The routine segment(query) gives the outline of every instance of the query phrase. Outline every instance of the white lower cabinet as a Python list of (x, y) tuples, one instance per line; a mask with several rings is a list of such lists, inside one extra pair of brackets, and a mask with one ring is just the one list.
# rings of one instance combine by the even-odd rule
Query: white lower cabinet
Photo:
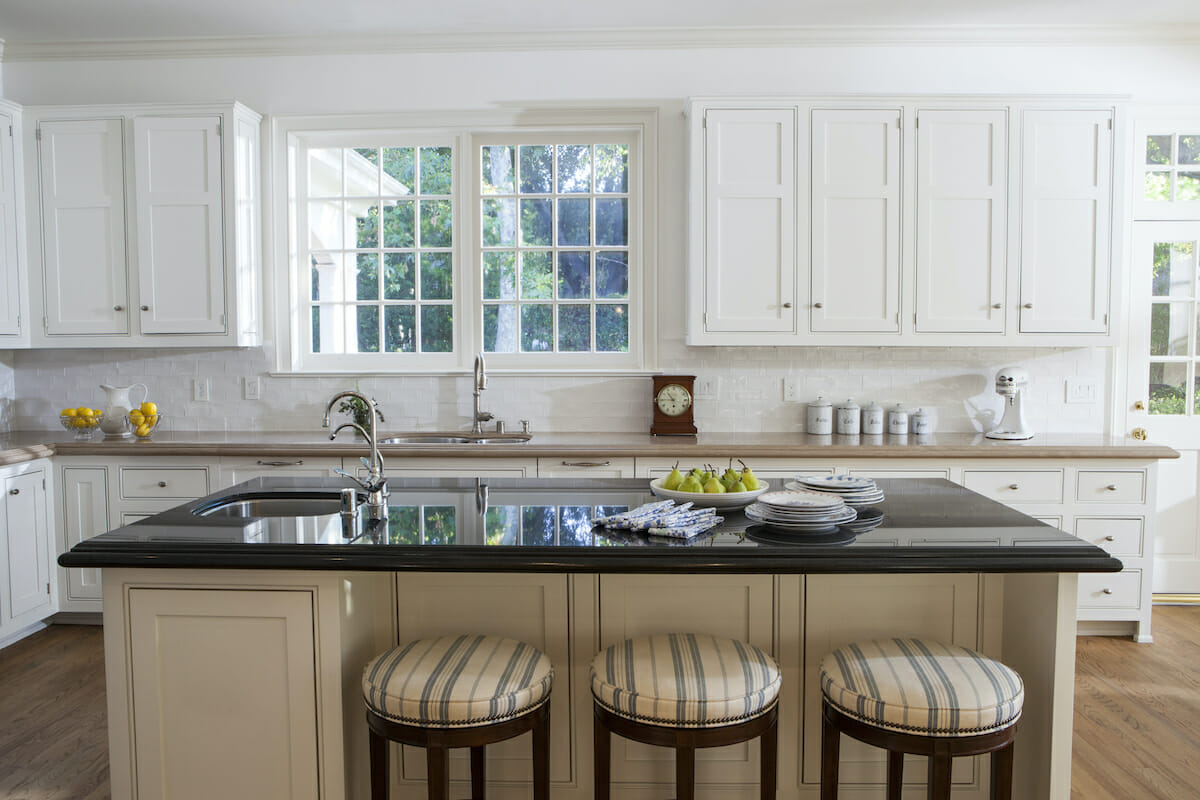
[(38, 460), (0, 469), (0, 560), (0, 640), (50, 615), (54, 610), (54, 596), (49, 563), (53, 556), (47, 495), (47, 483), (50, 472), (49, 461)]

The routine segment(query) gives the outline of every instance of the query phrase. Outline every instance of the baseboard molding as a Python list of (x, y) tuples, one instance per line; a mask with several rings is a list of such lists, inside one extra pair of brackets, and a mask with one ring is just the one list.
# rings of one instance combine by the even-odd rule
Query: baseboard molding
[(87, 625), (103, 625), (103, 617), (102, 613), (96, 612), (60, 612), (53, 615), (48, 621), (52, 624)]
[(1133, 637), (1138, 624), (1133, 621), (1078, 621), (1076, 631), (1078, 636), (1112, 636)]
[(40, 621), (0, 638), (0, 650), (46, 628), (47, 624), (43, 621)]
[(1200, 594), (1182, 593), (1156, 593), (1152, 595), (1153, 604), (1157, 605), (1200, 605)]

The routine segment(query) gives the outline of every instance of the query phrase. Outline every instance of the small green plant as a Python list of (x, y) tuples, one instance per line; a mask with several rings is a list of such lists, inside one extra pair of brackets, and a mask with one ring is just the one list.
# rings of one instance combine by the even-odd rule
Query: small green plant
[[(360, 399), (356, 397), (348, 397), (341, 401), (336, 410), (340, 413), (350, 414), (354, 422), (365, 431), (370, 429), (370, 422), (369, 411), (366, 404)], [(373, 397), (371, 403), (379, 422), (384, 422), (385, 418), (376, 401)]]

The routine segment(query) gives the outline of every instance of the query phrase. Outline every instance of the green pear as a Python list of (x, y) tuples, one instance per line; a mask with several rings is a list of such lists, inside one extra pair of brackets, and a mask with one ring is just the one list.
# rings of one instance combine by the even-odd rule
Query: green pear
[(730, 459), (729, 465), (724, 473), (723, 472), (722, 479), (727, 487), (737, 481), (740, 476), (738, 472), (732, 468), (732, 459)]
[(741, 475), (741, 479), (747, 490), (752, 491), (757, 490), (760, 484), (753, 472), (744, 462), (740, 461), (743, 467)]
[(678, 491), (691, 493), (700, 493), (703, 491), (703, 487), (698, 478), (694, 475), (688, 475), (681, 484), (678, 489)]
[(743, 481), (739, 479), (729, 487), (728, 491), (731, 493), (739, 493), (749, 491)]
[(684, 480), (684, 476), (678, 469), (676, 465), (663, 482), (663, 487), (668, 490), (677, 490)]
[(710, 476), (708, 480), (704, 485), (703, 488), (704, 493), (725, 493), (726, 489), (722, 483), (714, 476)]

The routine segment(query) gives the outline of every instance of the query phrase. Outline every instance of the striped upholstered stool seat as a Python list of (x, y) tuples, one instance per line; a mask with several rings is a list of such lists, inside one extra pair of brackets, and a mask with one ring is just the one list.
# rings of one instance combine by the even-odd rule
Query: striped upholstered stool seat
[(1014, 670), (971, 649), (930, 640), (897, 638), (849, 644), (824, 656), (819, 669), (825, 721), (823, 741), (822, 800), (836, 798), (838, 737), (841, 732), (889, 750), (888, 799), (899, 798), (904, 752), (930, 756), (929, 798), (949, 798), (950, 759), (957, 755), (973, 755), (994, 751), (992, 785), (993, 798), (1011, 797), (1012, 746), (1024, 696), (1022, 680)]
[(673, 747), (676, 751), (676, 790), (679, 800), (694, 798), (694, 761), (696, 748), (721, 746), (762, 737), (761, 797), (775, 798), (777, 730), (777, 701), (781, 685), (780, 668), (768, 654), (750, 644), (717, 636), (684, 633), (649, 636), (623, 641), (600, 652), (591, 663), (591, 680), (595, 717), (595, 799), (608, 800), (610, 789), (610, 732), (644, 743)]
[(362, 685), (371, 737), (372, 800), (385, 800), (388, 792), (386, 740), (426, 747), (429, 772), (429, 798), (443, 800), (448, 796), (448, 748), (471, 747), (473, 799), (484, 797), (484, 745), (534, 731), (534, 797), (543, 800), (549, 797), (549, 699), (555, 673), (545, 653), (519, 640), (483, 635), (460, 635), (411, 641), (382, 653), (365, 666)]

